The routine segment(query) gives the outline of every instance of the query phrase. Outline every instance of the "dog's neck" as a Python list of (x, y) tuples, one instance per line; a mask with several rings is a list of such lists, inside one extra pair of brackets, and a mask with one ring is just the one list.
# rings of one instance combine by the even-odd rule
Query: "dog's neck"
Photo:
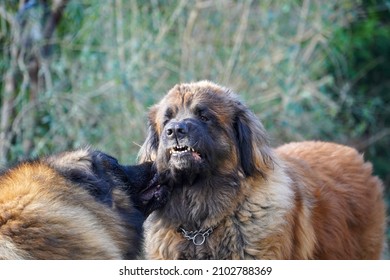
[(176, 228), (182, 228), (187, 232), (193, 231), (201, 232), (206, 231), (210, 228), (214, 228), (220, 224), (226, 217), (234, 214), (234, 211), (242, 201), (238, 191), (242, 181), (234, 171), (230, 174), (220, 174), (209, 177), (203, 178), (191, 184), (180, 182), (169, 178), (165, 181), (170, 185), (171, 192), (169, 201), (163, 208), (158, 210), (156, 214), (165, 222)]

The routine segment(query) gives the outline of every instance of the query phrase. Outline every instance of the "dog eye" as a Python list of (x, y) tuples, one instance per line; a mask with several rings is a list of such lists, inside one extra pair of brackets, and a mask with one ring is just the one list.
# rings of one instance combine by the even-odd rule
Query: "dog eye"
[(173, 117), (174, 113), (174, 109), (170, 108), (167, 108), (164, 114), (164, 116), (162, 124), (164, 127)]
[(197, 118), (203, 122), (207, 122), (210, 121), (211, 117), (212, 117), (207, 109), (199, 105), (194, 108), (194, 113), (197, 117)]
[(209, 121), (209, 118), (203, 115), (200, 115), (199, 118), (201, 121), (205, 122)]
[(169, 119), (165, 119), (162, 124), (164, 127), (169, 121)]

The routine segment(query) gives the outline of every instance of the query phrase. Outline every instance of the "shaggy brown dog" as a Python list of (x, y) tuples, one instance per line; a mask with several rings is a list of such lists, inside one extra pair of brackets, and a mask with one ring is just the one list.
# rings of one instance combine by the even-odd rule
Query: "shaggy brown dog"
[(380, 258), (384, 241), (385, 209), (382, 197), (383, 188), (379, 179), (372, 176), (372, 165), (365, 162), (355, 149), (331, 143), (315, 142), (292, 143), (274, 150), (270, 148), (264, 128), (252, 112), (240, 102), (232, 91), (207, 81), (194, 83), (177, 85), (156, 105), (152, 107), (149, 116), (149, 133), (140, 153), (140, 161), (155, 161), (159, 173), (171, 180), (171, 197), (165, 207), (152, 213), (145, 223), (146, 239), (145, 250), (149, 259), (375, 259)]
[(151, 180), (153, 175), (151, 164), (145, 164), (137, 166), (122, 166), (113, 158), (101, 152), (88, 149), (82, 149), (40, 159), (21, 163), (3, 173), (0, 177), (0, 259), (120, 259), (124, 258), (135, 259), (139, 254), (142, 247), (142, 224), (145, 216), (157, 206), (159, 201), (154, 202), (144, 200), (141, 193)]

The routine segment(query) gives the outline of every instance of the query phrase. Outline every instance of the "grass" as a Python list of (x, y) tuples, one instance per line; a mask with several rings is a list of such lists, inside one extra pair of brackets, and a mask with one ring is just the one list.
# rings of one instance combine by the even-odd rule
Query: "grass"
[[(115, 156), (123, 163), (133, 163), (145, 136), (148, 108), (157, 101), (176, 83), (208, 79), (233, 89), (263, 122), (275, 146), (285, 142), (307, 139), (319, 139), (354, 145), (363, 137), (367, 124), (351, 118), (347, 124), (338, 117), (344, 110), (359, 111), (368, 116), (375, 116), (374, 108), (380, 108), (357, 102), (346, 74), (349, 70), (346, 55), (332, 47), (333, 36), (340, 30), (346, 28), (360, 17), (360, 7), (348, 0), (336, 1), (303, 0), (299, 1), (232, 1), (165, 0), (161, 1), (84, 1), (69, 1), (55, 35), (51, 40), (52, 52), (42, 65), (38, 72), (42, 81), (37, 99), (31, 102), (31, 82), (25, 60), (15, 60), (10, 51), (15, 43), (10, 16), (16, 14), (18, 1), (10, 1), (0, 5), (0, 39), (3, 56), (0, 60), (0, 73), (3, 77), (14, 62), (19, 72), (18, 82), (12, 92), (14, 114), (9, 116), (10, 130), (1, 130), (0, 166), (14, 161), (87, 145), (91, 145)], [(6, 81), (0, 82), (2, 114), (7, 101)], [(388, 138), (388, 134), (376, 139), (376, 134), (368, 139), (382, 140)], [(36, 41), (37, 46), (46, 42)], [(329, 72), (330, 64), (335, 72)]]

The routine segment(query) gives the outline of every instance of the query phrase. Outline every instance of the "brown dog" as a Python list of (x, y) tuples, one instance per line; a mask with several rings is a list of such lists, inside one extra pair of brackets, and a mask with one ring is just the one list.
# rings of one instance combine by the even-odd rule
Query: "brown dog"
[(158, 192), (145, 199), (143, 193), (154, 176), (151, 163), (135, 166), (121, 166), (115, 158), (101, 152), (88, 149), (82, 149), (32, 161), (22, 162), (0, 175), (0, 259), (133, 259), (138, 257), (142, 248), (142, 226), (145, 216), (163, 201)]
[(383, 187), (378, 177), (373, 177), (371, 164), (363, 162), (363, 157), (352, 148), (331, 143), (315, 142), (292, 143), (274, 150), (270, 148), (264, 128), (252, 112), (238, 100), (237, 96), (230, 90), (207, 81), (177, 85), (156, 105), (152, 107), (149, 116), (149, 133), (140, 153), (140, 161), (155, 161), (159, 173), (170, 180), (171, 190), (170, 198), (165, 207), (152, 213), (145, 223), (146, 239), (145, 249), (148, 258), (155, 259), (380, 259), (384, 242), (385, 220), (385, 209), (382, 195)]

